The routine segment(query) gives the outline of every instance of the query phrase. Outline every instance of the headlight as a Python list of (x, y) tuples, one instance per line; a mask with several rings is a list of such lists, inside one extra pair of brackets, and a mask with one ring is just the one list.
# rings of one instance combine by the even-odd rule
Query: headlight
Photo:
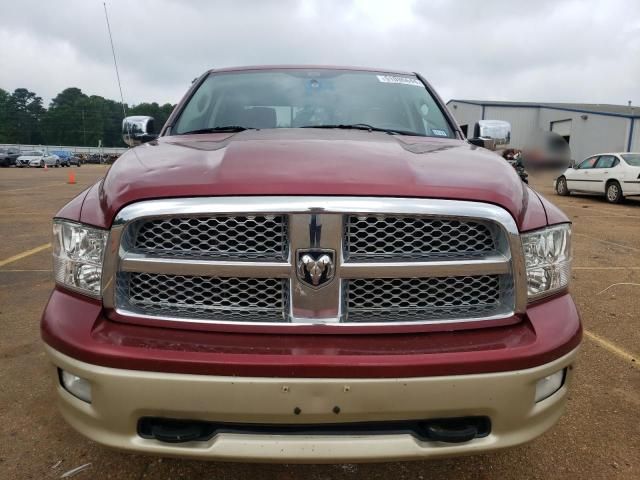
[(54, 220), (53, 227), (53, 257), (55, 280), (60, 284), (91, 296), (99, 297), (101, 293), (101, 282), (103, 255), (107, 237), (108, 231), (68, 221), (60, 220)]
[(569, 224), (562, 224), (537, 231), (523, 234), (521, 236), (527, 272), (528, 290), (529, 299), (536, 299), (567, 287), (570, 279), (572, 254), (571, 249), (571, 228)]

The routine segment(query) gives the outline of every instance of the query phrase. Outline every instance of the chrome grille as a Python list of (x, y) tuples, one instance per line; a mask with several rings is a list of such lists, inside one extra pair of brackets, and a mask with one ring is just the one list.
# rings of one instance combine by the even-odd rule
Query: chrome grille
[(498, 275), (469, 276), (430, 278), (359, 279), (349, 280), (346, 289), (347, 293), (348, 321), (355, 322), (370, 322), (391, 321), (398, 322), (436, 320), (445, 320), (481, 317), (495, 315), (509, 308), (509, 301), (512, 294), (508, 278), (502, 278)]
[(353, 261), (377, 259), (419, 260), (423, 258), (448, 258), (457, 257), (468, 258), (486, 255), (496, 250), (496, 238), (495, 231), (488, 223), (475, 220), (466, 220), (424, 217), (388, 216), (351, 216), (347, 217), (344, 233), (345, 256)]
[(236, 258), (246, 258), (270, 260), (284, 260), (287, 255), (287, 230), (286, 217), (282, 215), (249, 215), (239, 216), (178, 217), (147, 220), (130, 226), (130, 234), (133, 251), (165, 256)]
[(118, 288), (121, 298), (126, 301), (128, 308), (136, 312), (151, 315), (226, 321), (277, 322), (282, 321), (287, 301), (283, 281), (279, 279), (235, 278), (224, 278), (138, 273), (120, 273), (118, 280)]
[[(346, 197), (217, 197), (141, 201), (124, 208), (115, 220), (109, 243), (121, 247), (107, 249), (103, 277), (103, 304), (125, 316), (143, 315), (159, 319), (208, 322), (279, 323), (383, 324), (455, 322), (502, 317), (525, 311), (527, 301), (525, 272), (518, 230), (512, 216), (502, 208), (477, 202), (388, 198)], [(310, 284), (299, 258), (320, 253), (331, 259), (332, 275), (324, 286)]]

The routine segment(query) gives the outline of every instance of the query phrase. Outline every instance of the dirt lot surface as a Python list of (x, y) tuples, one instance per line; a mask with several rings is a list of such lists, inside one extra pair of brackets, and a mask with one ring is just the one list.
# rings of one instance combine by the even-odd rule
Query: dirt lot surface
[(550, 178), (532, 179), (538, 190), (562, 208), (573, 219), (575, 256), (572, 290), (583, 317), (586, 332), (567, 412), (555, 428), (530, 444), (495, 454), (436, 461), (358, 465), (259, 465), (187, 461), (131, 455), (112, 451), (84, 439), (66, 424), (56, 410), (51, 371), (39, 337), (38, 321), (52, 286), (50, 239), (50, 217), (66, 202), (105, 173), (106, 166), (84, 166), (75, 170), (77, 185), (66, 184), (70, 169), (0, 169), (0, 384), (0, 479), (58, 478), (71, 469), (89, 463), (89, 467), (72, 478), (82, 479), (281, 479), (469, 479), (488, 478), (505, 479), (554, 478), (599, 479), (603, 478), (640, 479), (640, 228), (640, 200), (629, 201), (622, 205), (610, 205), (600, 198), (585, 196), (558, 197), (553, 193)]

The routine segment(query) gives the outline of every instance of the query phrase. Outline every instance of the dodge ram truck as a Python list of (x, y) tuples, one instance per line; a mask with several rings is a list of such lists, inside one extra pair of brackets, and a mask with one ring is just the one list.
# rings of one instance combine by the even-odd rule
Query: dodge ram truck
[(52, 367), (60, 412), (72, 427), (97, 443), (134, 452), (205, 459), (268, 462), (357, 462), (432, 458), (492, 451), (528, 442), (552, 427), (563, 413), (582, 332), (579, 314), (567, 289), (571, 274), (571, 225), (566, 215), (522, 182), (513, 168), (481, 142), (508, 139), (508, 132), (468, 140), (431, 86), (416, 73), (347, 67), (265, 66), (210, 70), (195, 81), (156, 136), (151, 117), (126, 117), (122, 136), (130, 146), (101, 179), (62, 208), (53, 219), (54, 288), (41, 320), (41, 332)]

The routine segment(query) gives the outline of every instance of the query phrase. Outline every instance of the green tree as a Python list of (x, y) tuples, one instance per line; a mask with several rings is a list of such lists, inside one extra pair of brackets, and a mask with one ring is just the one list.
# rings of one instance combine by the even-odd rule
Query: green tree
[(50, 103), (44, 123), (45, 138), (47, 139), (47, 143), (57, 145), (73, 145), (77, 144), (81, 145), (85, 144), (84, 139), (86, 131), (86, 122), (83, 122), (83, 115), (87, 105), (88, 97), (78, 88), (72, 87), (64, 90), (55, 97)]
[(42, 143), (43, 140), (41, 128), (41, 123), (46, 110), (42, 105), (42, 98), (38, 96), (34, 93), (24, 88), (18, 88), (9, 96), (0, 95), (4, 100), (0, 99), (0, 102), (5, 104), (3, 108), (4, 112), (0, 114), (5, 116), (6, 120), (6, 124), (4, 128), (4, 134), (11, 143), (35, 144)]
[[(121, 103), (96, 95), (88, 96), (75, 86), (62, 91), (51, 101), (48, 110), (42, 106), (42, 98), (24, 88), (17, 89), (11, 94), (0, 88), (0, 143), (46, 144), (53, 145), (97, 146), (101, 140), (104, 146), (125, 146), (121, 137), (121, 129), (123, 112)], [(155, 117), (158, 132), (173, 110), (173, 105), (167, 103), (163, 105), (154, 102), (140, 104), (127, 109), (129, 115), (146, 115)]]
[(10, 120), (9, 115), (9, 108), (10, 94), (6, 91), (0, 88), (0, 143), (11, 143), (8, 129), (9, 129)]

